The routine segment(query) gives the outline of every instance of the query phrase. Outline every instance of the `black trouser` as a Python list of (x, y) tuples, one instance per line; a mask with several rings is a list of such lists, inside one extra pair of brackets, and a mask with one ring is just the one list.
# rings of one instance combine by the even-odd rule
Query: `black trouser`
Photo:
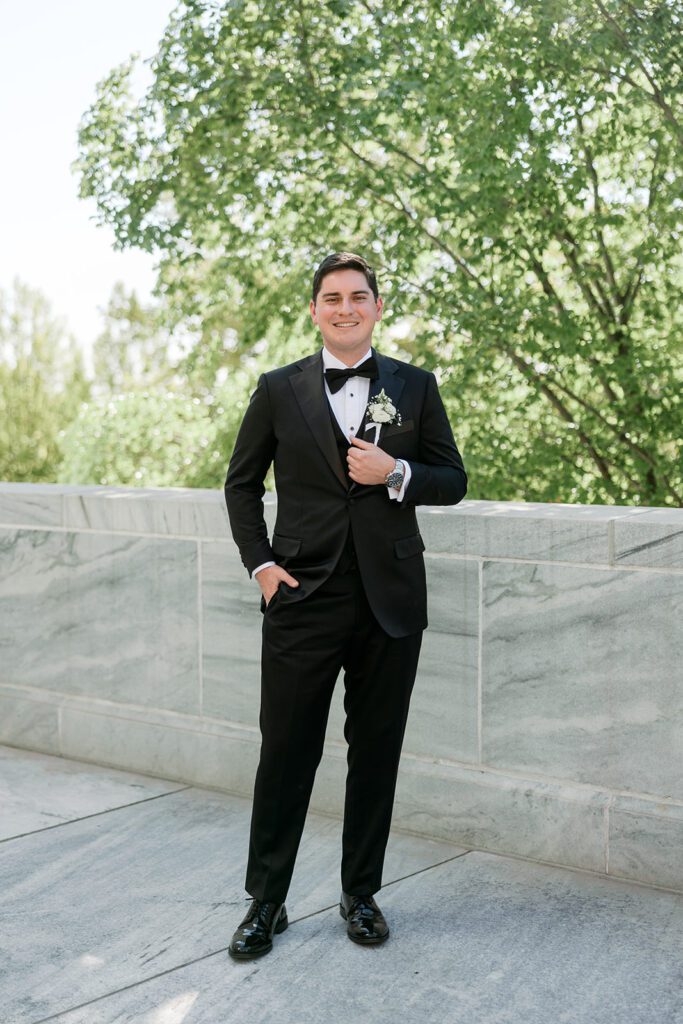
[(255, 783), (245, 888), (254, 899), (283, 903), (288, 892), (318, 764), (321, 758), (332, 692), (340, 670), (344, 669), (345, 736), (348, 746), (341, 871), (342, 889), (353, 895), (371, 894), (379, 890), (392, 813), (399, 760), (422, 639), (422, 631), (397, 639), (383, 632), (371, 611), (358, 572), (335, 573), (305, 600), (293, 603), (283, 600), (283, 583), (264, 612), (263, 627), (260, 726), (263, 741)]

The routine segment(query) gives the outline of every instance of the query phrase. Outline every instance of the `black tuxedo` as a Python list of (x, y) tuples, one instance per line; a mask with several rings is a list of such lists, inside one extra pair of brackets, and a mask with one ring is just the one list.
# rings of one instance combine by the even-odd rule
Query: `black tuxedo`
[[(432, 373), (375, 352), (380, 377), (370, 385), (370, 399), (383, 389), (401, 414), (401, 424), (382, 426), (378, 444), (383, 450), (410, 463), (412, 475), (402, 502), (390, 501), (384, 485), (363, 486), (348, 480), (342, 461), (324, 388), (321, 351), (261, 376), (243, 420), (228, 471), (225, 490), (232, 531), (245, 566), (250, 572), (264, 561), (275, 560), (301, 582), (298, 588), (285, 587), (279, 600), (296, 602), (306, 598), (330, 575), (340, 556), (350, 527), (362, 580), (373, 614), (389, 635), (399, 638), (427, 627), (427, 600), (423, 557), (424, 544), (417, 528), (416, 504), (454, 505), (463, 500), (468, 480)], [(277, 516), (271, 544), (268, 540), (262, 509), (263, 480), (273, 461), (277, 496)]]
[[(383, 450), (408, 462), (413, 472), (402, 501), (391, 500), (384, 484), (368, 486), (351, 482), (344, 459), (348, 446), (328, 402), (324, 385), (322, 351), (261, 375), (238, 433), (224, 487), (232, 532), (248, 572), (273, 559), (300, 582), (297, 588), (282, 583), (266, 607), (262, 598), (263, 628), (260, 721), (262, 745), (254, 792), (246, 889), (254, 898), (283, 903), (289, 885), (324, 738), (331, 697), (340, 669), (344, 670), (345, 737), (349, 745), (342, 845), (342, 888), (349, 894), (367, 895), (378, 891), (389, 831), (399, 760), (427, 613), (423, 544), (414, 510), (417, 504), (457, 504), (466, 494), (467, 477), (432, 373), (375, 352), (380, 377), (371, 383), (369, 399), (383, 389), (401, 415), (401, 424), (383, 425), (378, 442)], [(264, 477), (273, 462), (277, 496), (277, 517), (271, 543), (263, 516)]]

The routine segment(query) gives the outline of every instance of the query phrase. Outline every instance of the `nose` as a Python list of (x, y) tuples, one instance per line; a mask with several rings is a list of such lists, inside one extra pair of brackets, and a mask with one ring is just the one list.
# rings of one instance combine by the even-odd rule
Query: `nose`
[(346, 314), (347, 313), (352, 313), (354, 310), (353, 304), (350, 298), (346, 297), (342, 297), (341, 306), (341, 312)]

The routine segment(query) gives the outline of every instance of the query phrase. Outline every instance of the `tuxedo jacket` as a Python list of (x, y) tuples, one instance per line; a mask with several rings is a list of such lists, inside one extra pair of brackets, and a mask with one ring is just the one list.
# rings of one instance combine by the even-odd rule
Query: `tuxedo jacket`
[[(432, 372), (378, 353), (373, 348), (380, 376), (370, 385), (368, 402), (383, 389), (401, 415), (401, 424), (383, 424), (376, 443), (391, 456), (410, 462), (412, 474), (402, 501), (392, 500), (385, 485), (362, 485), (348, 479), (341, 460), (324, 383), (322, 350), (260, 376), (239, 430), (226, 477), (225, 494), (232, 533), (244, 565), (250, 573), (262, 563), (273, 559), (299, 581), (298, 589), (281, 583), (278, 602), (303, 602), (328, 578), (340, 558), (350, 527), (361, 579), (373, 614), (387, 634), (398, 638), (424, 629), (428, 624), (423, 542), (416, 518), (416, 505), (456, 505), (467, 491), (467, 476)], [(278, 505), (274, 533), (269, 541), (263, 510), (264, 478), (272, 462)], [(374, 427), (369, 435), (357, 434), (374, 442)]]

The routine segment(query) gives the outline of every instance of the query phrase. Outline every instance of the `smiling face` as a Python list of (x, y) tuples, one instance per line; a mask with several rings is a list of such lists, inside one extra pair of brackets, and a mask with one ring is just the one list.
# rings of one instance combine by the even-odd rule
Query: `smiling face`
[(348, 366), (353, 365), (369, 349), (375, 323), (381, 319), (383, 305), (381, 297), (376, 300), (363, 272), (353, 269), (342, 269), (325, 274), (315, 301), (310, 301), (310, 310), (313, 321), (319, 326), (325, 347)]

